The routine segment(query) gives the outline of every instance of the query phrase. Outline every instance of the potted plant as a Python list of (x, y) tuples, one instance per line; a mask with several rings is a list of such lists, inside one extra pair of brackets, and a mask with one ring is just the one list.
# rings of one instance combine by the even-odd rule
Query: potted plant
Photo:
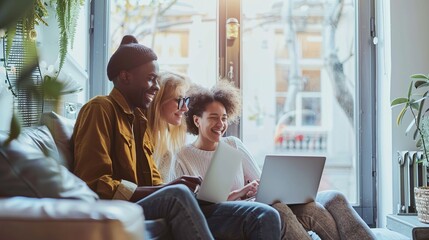
[[(415, 128), (413, 135), (413, 139), (416, 140), (416, 145), (422, 152), (422, 158), (417, 163), (422, 163), (426, 166), (428, 162), (429, 158), (429, 116), (426, 115), (429, 111), (429, 107), (425, 106), (425, 102), (429, 95), (429, 75), (419, 74), (415, 74), (411, 76), (411, 81), (408, 90), (407, 96), (394, 99), (391, 103), (391, 107), (399, 106), (403, 106), (397, 117), (396, 121), (398, 125), (402, 122), (404, 116), (408, 111), (412, 115), (412, 119), (406, 130), (406, 134), (409, 133), (414, 126)], [(414, 189), (416, 203), (416, 207), (418, 214), (418, 219), (422, 222), (429, 223), (429, 188), (426, 186), (421, 186)]]

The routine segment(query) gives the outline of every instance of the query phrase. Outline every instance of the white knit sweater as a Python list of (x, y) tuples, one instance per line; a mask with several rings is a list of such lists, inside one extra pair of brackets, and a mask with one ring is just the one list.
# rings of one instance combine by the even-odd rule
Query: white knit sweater
[[(175, 158), (175, 167), (172, 169), (169, 180), (174, 179), (183, 175), (199, 176), (204, 177), (213, 155), (215, 151), (206, 151), (198, 149), (191, 144), (188, 144), (179, 151)], [(222, 141), (227, 143), (238, 150), (243, 153), (242, 167), (237, 174), (231, 190), (235, 190), (243, 187), (246, 182), (261, 178), (260, 177), (261, 171), (257, 164), (240, 139), (232, 136), (223, 138)]]

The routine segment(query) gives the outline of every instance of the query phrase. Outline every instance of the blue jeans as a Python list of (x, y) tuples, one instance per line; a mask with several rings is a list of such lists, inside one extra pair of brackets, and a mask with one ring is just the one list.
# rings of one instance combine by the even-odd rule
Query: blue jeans
[(164, 221), (160, 224), (168, 227), (163, 232), (162, 227), (157, 229), (147, 225), (147, 232), (146, 237), (149, 239), (170, 239), (172, 235), (174, 239), (197, 239), (208, 240), (213, 239), (206, 221), (192, 192), (185, 185), (175, 185), (166, 187), (137, 202), (137, 203), (143, 207), (145, 219), (152, 220), (163, 219)]
[(280, 218), (278, 212), (273, 208), (267, 205), (257, 202), (235, 201), (230, 201), (217, 204), (205, 205), (200, 205), (201, 209), (206, 217), (209, 226), (213, 235), (217, 239), (268, 239), (280, 239)]

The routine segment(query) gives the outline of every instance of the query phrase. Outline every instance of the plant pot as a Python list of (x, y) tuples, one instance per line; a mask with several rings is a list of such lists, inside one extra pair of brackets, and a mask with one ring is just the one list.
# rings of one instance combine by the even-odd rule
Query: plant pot
[(414, 188), (416, 207), (418, 219), (418, 220), (424, 223), (429, 223), (429, 187), (416, 187)]

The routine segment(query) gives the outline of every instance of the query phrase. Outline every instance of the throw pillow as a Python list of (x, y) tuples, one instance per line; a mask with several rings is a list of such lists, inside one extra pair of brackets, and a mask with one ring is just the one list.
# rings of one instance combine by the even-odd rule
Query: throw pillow
[(57, 147), (48, 128), (45, 126), (38, 126), (36, 127), (31, 127), (23, 128), (17, 140), (22, 144), (31, 146), (39, 150), (47, 156), (49, 156), (58, 161), (59, 163), (64, 165), (64, 163), (60, 157)]
[[(79, 199), (89, 201), (95, 201), (98, 197), (83, 181), (71, 173), (54, 159), (54, 154), (49, 155), (47, 148), (40, 146), (49, 146), (49, 142), (53, 142), (52, 136), (46, 135), (43, 129), (47, 130), (45, 126), (33, 128), (25, 128), (22, 134), (16, 139), (10, 142), (6, 147), (4, 143), (8, 135), (4, 132), (0, 132), (0, 197), (23, 196), (27, 197), (48, 198), (60, 198)], [(42, 132), (42, 136), (36, 134)], [(30, 143), (33, 138), (34, 143)]]
[(65, 165), (69, 170), (73, 163), (73, 151), (71, 145), (71, 138), (73, 131), (75, 120), (66, 118), (53, 112), (43, 113), (41, 117), (41, 124), (47, 126), (53, 137), (56, 145), (58, 149), (59, 153), (63, 160)]

